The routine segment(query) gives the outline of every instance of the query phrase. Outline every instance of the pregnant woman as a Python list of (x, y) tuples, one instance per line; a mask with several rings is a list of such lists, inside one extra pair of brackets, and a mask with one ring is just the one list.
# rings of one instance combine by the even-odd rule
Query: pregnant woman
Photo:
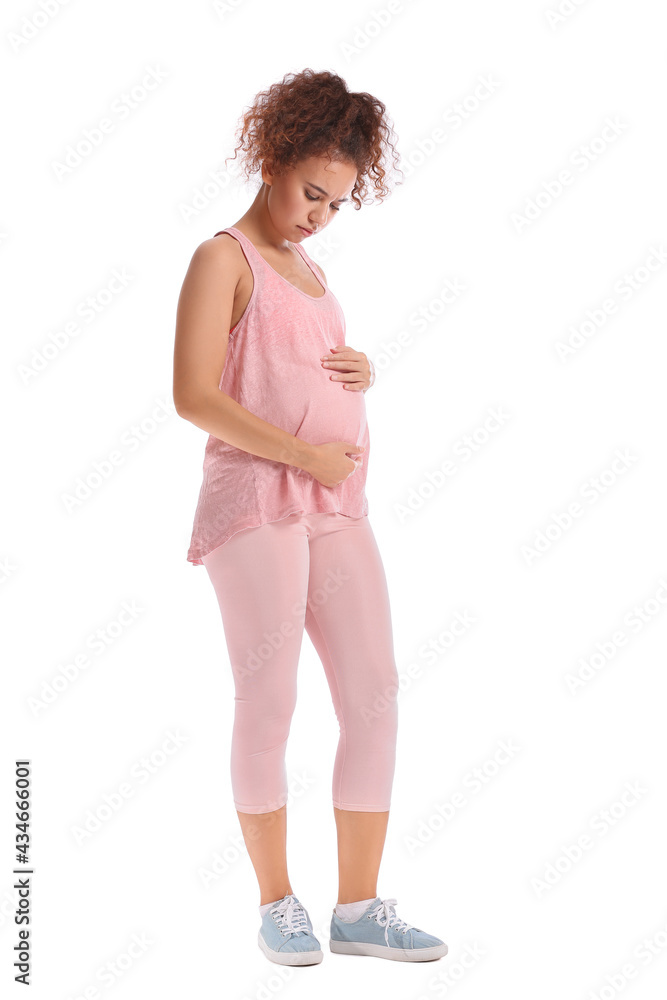
[(286, 862), (286, 745), (296, 701), (298, 664), (304, 627), (323, 665), (341, 733), (333, 769), (332, 799), (338, 839), (339, 894), (331, 916), (330, 951), (406, 961), (428, 961), (446, 955), (447, 944), (397, 916), (394, 900), (377, 896), (377, 878), (385, 839), (395, 766), (398, 676), (394, 657), (389, 599), (383, 565), (369, 521), (365, 486), (369, 449), (364, 394), (373, 381), (367, 356), (345, 345), (345, 316), (322, 271), (301, 246), (308, 236), (324, 231), (345, 203), (360, 208), (370, 179), (379, 198), (387, 194), (382, 158), (391, 137), (383, 103), (366, 93), (351, 93), (339, 75), (305, 69), (260, 92), (243, 117), (238, 135), (248, 175), (261, 170), (262, 186), (244, 216), (195, 248), (178, 302), (174, 362), (174, 399), (178, 414), (209, 433), (188, 561), (205, 566), (218, 599), (235, 684), (235, 712), (231, 746), (231, 777), (235, 807), (260, 890), (258, 945), (271, 961), (289, 966), (318, 964), (324, 957), (307, 911), (292, 890)]

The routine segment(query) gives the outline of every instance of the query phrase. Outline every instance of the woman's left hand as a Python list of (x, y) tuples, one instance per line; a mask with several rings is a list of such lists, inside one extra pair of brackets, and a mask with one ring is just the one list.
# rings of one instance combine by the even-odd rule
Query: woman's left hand
[(321, 358), (321, 365), (332, 372), (330, 379), (343, 382), (343, 388), (348, 391), (365, 391), (374, 383), (374, 375), (372, 363), (363, 352), (357, 352), (347, 345), (336, 345), (330, 353)]

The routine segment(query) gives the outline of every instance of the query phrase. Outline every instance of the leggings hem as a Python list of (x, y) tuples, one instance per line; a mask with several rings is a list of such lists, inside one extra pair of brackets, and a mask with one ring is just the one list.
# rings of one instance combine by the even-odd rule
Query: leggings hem
[(287, 797), (281, 804), (268, 808), (264, 806), (245, 806), (235, 802), (234, 804), (237, 811), (254, 815), (267, 814), (278, 810), (284, 807), (287, 802)]
[[(338, 809), (344, 811), (375, 812), (386, 812), (390, 811), (390, 805), (384, 806), (363, 805), (355, 804), (343, 804), (333, 800), (333, 806)], [(268, 809), (264, 806), (260, 807), (254, 806), (242, 806), (235, 802), (234, 804), (237, 811), (244, 813), (255, 815), (267, 814), (282, 808), (286, 805), (287, 799), (281, 805)]]
[(390, 811), (390, 805), (384, 806), (359, 805), (357, 804), (344, 804), (334, 801), (333, 802), (333, 806), (338, 809), (344, 811), (375, 812), (386, 812)]

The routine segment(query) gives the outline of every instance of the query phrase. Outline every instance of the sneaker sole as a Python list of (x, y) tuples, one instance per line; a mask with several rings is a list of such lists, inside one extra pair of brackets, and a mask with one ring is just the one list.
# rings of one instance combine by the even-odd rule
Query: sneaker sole
[(301, 952), (277, 952), (271, 949), (262, 938), (261, 929), (258, 933), (258, 943), (260, 948), (266, 957), (271, 961), (277, 964), (292, 966), (303, 966), (322, 963), (323, 958), (323, 953), (321, 950)]
[(413, 949), (402, 949), (361, 942), (347, 942), (330, 939), (330, 949), (333, 953), (377, 957), (392, 960), (412, 962), (431, 961), (442, 957), (448, 953), (448, 945), (444, 944), (425, 948)]

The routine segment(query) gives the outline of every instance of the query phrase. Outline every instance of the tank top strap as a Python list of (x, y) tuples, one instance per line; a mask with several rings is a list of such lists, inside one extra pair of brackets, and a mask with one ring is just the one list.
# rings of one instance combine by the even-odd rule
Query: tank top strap
[(228, 227), (213, 234), (216, 236), (225, 233), (229, 234), (238, 241), (246, 252), (246, 257), (250, 256), (261, 264), (266, 263), (247, 236), (235, 227)]
[(236, 238), (238, 242), (240, 242), (244, 249), (248, 250), (254, 258), (259, 258), (261, 262), (263, 259), (247, 236), (235, 227), (228, 227), (214, 234), (214, 237), (226, 232)]
[(234, 227), (228, 227), (217, 232), (214, 237), (226, 232), (239, 242), (247, 262), (251, 270), (253, 278), (253, 300), (255, 296), (254, 292), (256, 289), (258, 296), (264, 290), (267, 284), (271, 285), (271, 270), (267, 263), (246, 235)]
[(324, 285), (326, 289), (326, 285), (320, 273), (302, 245), (298, 243), (293, 243), (292, 245), (299, 253), (302, 258), (315, 276), (319, 283)]

